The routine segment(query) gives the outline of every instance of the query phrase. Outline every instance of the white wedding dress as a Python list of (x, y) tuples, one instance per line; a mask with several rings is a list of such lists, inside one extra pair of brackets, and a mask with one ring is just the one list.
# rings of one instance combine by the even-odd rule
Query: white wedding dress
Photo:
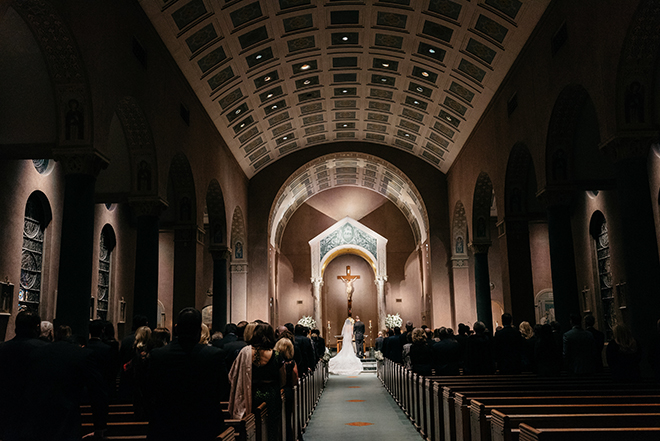
[(335, 356), (329, 360), (329, 373), (337, 375), (358, 375), (362, 370), (362, 363), (356, 355), (352, 342), (353, 334), (353, 325), (349, 318), (347, 319), (342, 330), (343, 343), (341, 351)]

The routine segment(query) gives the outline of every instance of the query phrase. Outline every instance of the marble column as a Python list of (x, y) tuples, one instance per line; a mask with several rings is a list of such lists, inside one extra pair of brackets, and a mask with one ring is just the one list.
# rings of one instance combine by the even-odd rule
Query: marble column
[(617, 259), (623, 267), (622, 283), (615, 292), (616, 303), (626, 324), (630, 326), (636, 339), (644, 346), (655, 332), (655, 325), (660, 315), (660, 263), (658, 259), (658, 250), (652, 204), (657, 202), (657, 195), (651, 195), (647, 165), (650, 146), (657, 141), (657, 133), (638, 133), (615, 138), (604, 144), (603, 148), (615, 163), (620, 225), (622, 238), (618, 241), (623, 247), (623, 256)]
[(211, 249), (213, 261), (213, 307), (212, 326), (214, 330), (223, 330), (228, 321), (227, 313), (228, 311), (228, 274), (230, 255), (230, 249), (226, 247), (215, 247)]
[(504, 221), (504, 240), (502, 245), (506, 252), (502, 255), (506, 255), (507, 261), (508, 288), (504, 293), (504, 310), (511, 313), (516, 324), (525, 321), (535, 323), (534, 292), (529, 232), (528, 219), (523, 217), (519, 218), (509, 216)]
[(94, 199), (96, 178), (101, 169), (106, 167), (108, 163), (107, 159), (93, 149), (77, 148), (56, 148), (55, 159), (62, 164), (65, 172), (65, 185), (62, 215), (62, 224), (59, 265), (57, 306), (55, 321), (55, 326), (66, 325), (71, 327), (74, 334), (87, 338), (89, 322), (93, 265), (96, 259), (93, 254), (94, 242)]
[(492, 320), (492, 312), (491, 295), (488, 260), (488, 251), (490, 247), (490, 243), (472, 243), (471, 246), (474, 256), (474, 264), (475, 286), (477, 319), (485, 324), (490, 333), (494, 332)]
[(379, 330), (382, 330), (386, 328), (385, 324), (386, 314), (385, 289), (385, 284), (387, 281), (387, 276), (377, 276), (374, 281), (377, 287), (377, 298), (378, 318), (378, 322)]
[(322, 278), (317, 278), (311, 277), (312, 288), (312, 292), (314, 300), (314, 319), (316, 322), (318, 327), (322, 326), (323, 321), (322, 318), (322, 303), (321, 299), (322, 289), (324, 282)]
[(247, 319), (247, 285), (248, 263), (234, 263), (230, 265), (230, 279), (231, 291), (230, 312), (229, 321), (235, 323)]
[(570, 330), (570, 314), (580, 314), (580, 309), (577, 278), (571, 220), (571, 203), (573, 194), (570, 189), (549, 188), (542, 191), (539, 196), (546, 202), (548, 221), (548, 235), (555, 314), (555, 320), (560, 323), (563, 332)]
[(131, 198), (129, 202), (134, 211), (137, 221), (134, 286), (133, 301), (133, 315), (143, 315), (147, 317), (150, 327), (155, 328), (158, 322), (159, 239), (159, 219), (160, 215), (167, 205), (164, 201), (158, 198)]

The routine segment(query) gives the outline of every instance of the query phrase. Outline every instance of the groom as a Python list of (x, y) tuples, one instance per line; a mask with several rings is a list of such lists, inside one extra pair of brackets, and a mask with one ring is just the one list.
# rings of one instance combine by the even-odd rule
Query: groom
[(359, 316), (356, 315), (355, 319), (354, 328), (354, 333), (357, 355), (358, 358), (362, 358), (364, 355), (364, 341), (365, 325), (360, 321)]

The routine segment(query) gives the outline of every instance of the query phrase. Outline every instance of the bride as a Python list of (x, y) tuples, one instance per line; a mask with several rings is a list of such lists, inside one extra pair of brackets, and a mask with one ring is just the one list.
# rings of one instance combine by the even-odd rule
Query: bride
[(347, 318), (342, 329), (343, 344), (340, 352), (329, 361), (329, 373), (339, 375), (358, 375), (362, 370), (362, 363), (356, 355), (352, 342), (353, 334), (353, 324), (349, 317)]

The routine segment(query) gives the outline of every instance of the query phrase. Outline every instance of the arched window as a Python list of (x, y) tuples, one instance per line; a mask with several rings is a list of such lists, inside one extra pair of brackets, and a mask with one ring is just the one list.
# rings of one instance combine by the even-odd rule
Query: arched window
[(606, 335), (607, 340), (612, 339), (612, 330), (616, 322), (616, 318), (614, 306), (614, 294), (611, 269), (609, 239), (607, 225), (606, 221), (602, 213), (596, 212), (592, 218), (590, 229), (591, 234), (595, 241), (596, 259), (596, 267), (598, 271), (599, 285), (602, 313), (602, 317), (603, 331)]
[(108, 314), (111, 285), (111, 254), (115, 247), (116, 243), (114, 232), (110, 226), (106, 225), (102, 230), (100, 240), (99, 263), (96, 315), (98, 319), (107, 320)]
[(29, 309), (38, 313), (41, 294), (43, 260), (44, 240), (44, 232), (49, 219), (47, 217), (42, 202), (35, 192), (28, 199), (26, 206), (24, 219), (23, 240), (21, 259), (21, 265), (20, 286), (18, 295), (19, 311)]

